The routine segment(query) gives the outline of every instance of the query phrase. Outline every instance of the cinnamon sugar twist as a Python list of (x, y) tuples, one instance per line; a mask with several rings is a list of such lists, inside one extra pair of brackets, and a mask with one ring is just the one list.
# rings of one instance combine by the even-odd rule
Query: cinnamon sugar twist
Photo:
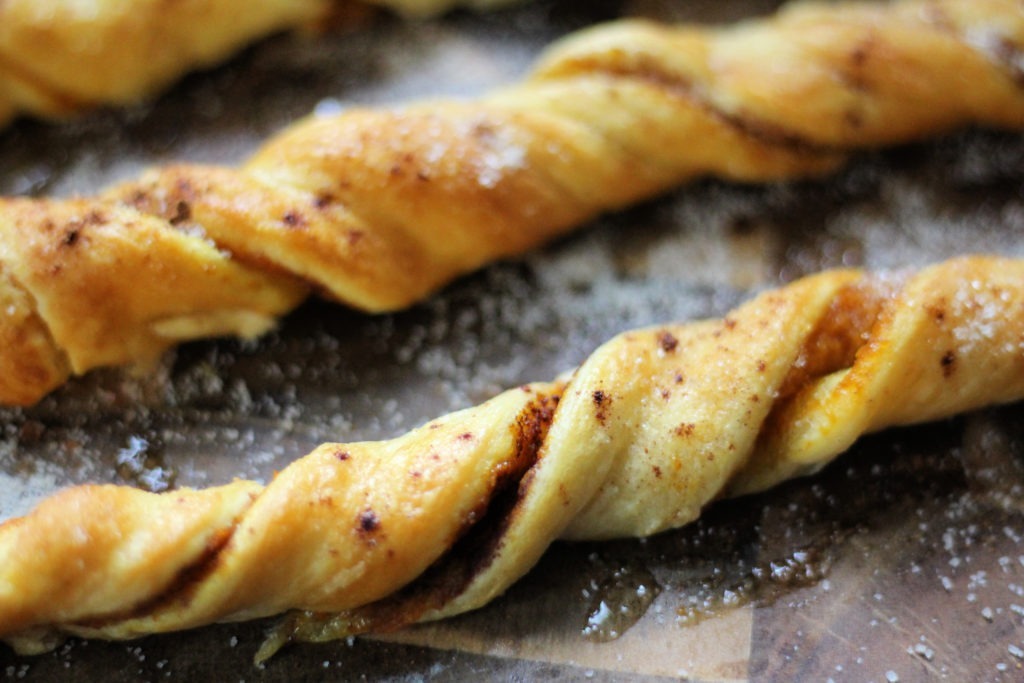
[(330, 627), (334, 635), (393, 629), (412, 622), (449, 616), (484, 605), (525, 573), (555, 539), (594, 539), (651, 534), (688, 523), (713, 499), (757, 490), (818, 469), (866, 433), (1024, 397), (1024, 261), (970, 256), (904, 275), (874, 275), (852, 270), (824, 272), (759, 296), (720, 319), (627, 332), (600, 347), (568, 379), (514, 388), (477, 407), (446, 415), (391, 441), (323, 445), (286, 468), (265, 486), (246, 480), (215, 488), (155, 494), (120, 486), (83, 486), (59, 492), (26, 516), (0, 526), (0, 636), (29, 652), (55, 632), (119, 639), (225, 620), (250, 619), (293, 609), (314, 611), (297, 622)]
[(419, 300), (456, 277), (493, 260), (521, 253), (594, 217), (706, 174), (746, 182), (806, 176), (834, 169), (851, 150), (913, 140), (971, 123), (1012, 129), (1024, 126), (1020, 44), (1024, 43), (1024, 10), (1017, 0), (907, 0), (890, 4), (801, 4), (770, 18), (719, 29), (662, 26), (630, 20), (579, 33), (552, 47), (525, 81), (472, 102), (427, 102), (398, 109), (352, 109), (336, 117), (306, 119), (271, 140), (240, 168), (182, 165), (162, 167), (94, 198), (66, 200), (0, 199), (0, 301), (9, 313), (0, 320), (0, 402), (30, 404), (70, 376), (98, 366), (146, 362), (179, 341), (217, 334), (257, 335), (300, 301), (309, 288), (366, 311), (395, 310)]
[(0, 127), (21, 112), (59, 119), (97, 105), (121, 105), (146, 100), (188, 71), (219, 63), (251, 42), (285, 30), (308, 28), (324, 23), (350, 23), (366, 12), (366, 5), (379, 5), (409, 16), (426, 17), (459, 6), (484, 8), (508, 3), (513, 0), (263, 0), (256, 2), (234, 0), (95, 0), (86, 3), (72, 0), (5, 0), (0, 3)]

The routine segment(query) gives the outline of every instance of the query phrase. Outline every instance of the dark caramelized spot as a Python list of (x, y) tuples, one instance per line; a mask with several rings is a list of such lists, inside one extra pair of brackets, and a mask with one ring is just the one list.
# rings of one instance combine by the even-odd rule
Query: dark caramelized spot
[(174, 209), (174, 213), (170, 215), (168, 219), (171, 225), (175, 226), (190, 220), (192, 215), (191, 205), (183, 199), (176, 202)]
[(696, 425), (693, 423), (682, 423), (674, 429), (676, 435), (684, 437), (689, 437), (694, 433)]
[(137, 188), (121, 200), (138, 211), (160, 217), (169, 222), (173, 227), (193, 219), (193, 206), (199, 196), (199, 192), (188, 178), (179, 176), (174, 180), (173, 184), (166, 187), (149, 184)]
[(313, 207), (318, 210), (322, 211), (329, 207), (335, 200), (334, 196), (327, 192), (321, 192), (316, 195), (313, 200)]
[(666, 353), (671, 353), (678, 347), (678, 339), (667, 331), (662, 331), (658, 338), (658, 342), (661, 349)]
[(593, 393), (592, 398), (597, 410), (595, 415), (597, 420), (603, 425), (607, 418), (607, 410), (611, 403), (611, 398), (602, 390), (595, 390)]
[(942, 369), (943, 377), (947, 378), (951, 377), (955, 370), (956, 356), (953, 350), (949, 350), (940, 358), (940, 364)]
[(410, 152), (403, 153), (399, 160), (393, 164), (389, 172), (392, 177), (397, 178), (403, 178), (408, 174), (409, 168), (415, 164), (415, 155)]
[(336, 451), (333, 456), (340, 461), (346, 461), (350, 458), (350, 454), (346, 451)]
[(368, 509), (360, 514), (358, 522), (359, 522), (359, 530), (361, 534), (372, 534), (378, 531), (380, 527), (380, 521), (375, 512), (370, 509)]
[[(848, 68), (841, 70), (840, 77), (845, 85), (856, 92), (866, 92), (870, 91), (869, 82), (865, 77), (865, 67), (875, 42), (869, 38), (857, 45), (849, 54), (849, 61)], [(860, 127), (863, 123), (861, 115), (852, 110), (847, 110), (844, 115), (848, 123), (855, 127)]]
[(83, 225), (88, 226), (95, 226), (102, 225), (109, 222), (107, 215), (95, 209), (88, 212), (82, 222)]
[(294, 211), (288, 211), (282, 218), (282, 222), (289, 227), (294, 228), (298, 228), (305, 227), (307, 224), (305, 219), (301, 213)]
[(148, 193), (141, 189), (135, 189), (130, 195), (123, 198), (123, 200), (126, 204), (139, 210), (145, 210), (152, 202)]
[[(64, 226), (64, 232), (61, 242), (62, 246), (73, 246), (79, 242), (82, 236), (82, 232), (88, 227), (99, 226), (106, 223), (110, 220), (107, 215), (95, 209), (93, 209), (80, 218), (74, 218), (68, 221)], [(45, 228), (48, 231), (53, 229), (53, 223), (48, 221)]]

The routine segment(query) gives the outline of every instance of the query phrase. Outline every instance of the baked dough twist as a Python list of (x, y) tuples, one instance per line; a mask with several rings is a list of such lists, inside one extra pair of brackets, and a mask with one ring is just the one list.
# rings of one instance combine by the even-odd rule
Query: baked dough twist
[(330, 613), (335, 634), (377, 631), (464, 612), (487, 603), (525, 573), (555, 539), (593, 539), (650, 534), (689, 523), (715, 498), (764, 489), (786, 478), (812, 472), (846, 449), (861, 434), (1024, 397), (1024, 261), (971, 256), (902, 276), (878, 276), (852, 270), (826, 272), (760, 295), (721, 319), (628, 332), (599, 347), (568, 379), (514, 388), (475, 408), (449, 414), (392, 441), (323, 445), (277, 474), (267, 486), (246, 480), (215, 488), (155, 494), (120, 486), (83, 486), (64, 491), (40, 504), (31, 514), (0, 526), (0, 636), (29, 651), (53, 631), (119, 639), (299, 609)]
[(1024, 99), (1017, 46), (1024, 42), (1024, 11), (1017, 0), (906, 0), (892, 4), (797, 5), (772, 18), (721, 29), (662, 26), (631, 20), (584, 32), (554, 46), (524, 82), (471, 102), (429, 102), (395, 110), (353, 109), (336, 117), (305, 120), (271, 140), (240, 168), (182, 165), (163, 167), (93, 198), (62, 201), (0, 199), (0, 301), (9, 313), (0, 319), (0, 402), (30, 404), (70, 376), (98, 366), (146, 362), (181, 340), (217, 334), (257, 335), (305, 297), (307, 285), (354, 307), (370, 311), (394, 310), (419, 300), (460, 274), (526, 250), (599, 214), (657, 194), (699, 175), (758, 181), (822, 173), (836, 167), (849, 150), (911, 140), (973, 123), (1010, 128), (1024, 127)]
[(409, 16), (426, 17), (459, 6), (487, 8), (515, 0), (261, 0), (255, 3), (242, 0), (56, 0), (5, 0), (0, 3), (0, 128), (21, 112), (52, 118), (64, 117), (93, 106), (128, 104), (150, 98), (186, 72), (219, 63), (251, 42), (280, 31), (313, 27), (336, 15), (358, 12), (361, 5), (379, 5)]

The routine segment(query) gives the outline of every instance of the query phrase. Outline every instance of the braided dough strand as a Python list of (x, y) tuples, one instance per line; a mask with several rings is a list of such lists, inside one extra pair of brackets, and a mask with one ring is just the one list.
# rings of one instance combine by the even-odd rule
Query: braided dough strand
[(357, 17), (364, 5), (377, 5), (411, 16), (423, 17), (436, 15), (457, 6), (487, 8), (508, 4), (513, 0), (275, 0), (252, 2), (241, 0), (95, 0), (84, 2), (78, 0), (4, 0), (0, 5), (0, 128), (21, 112), (60, 119), (98, 105), (124, 105), (149, 99), (187, 71), (216, 65), (251, 42), (282, 31), (312, 27), (330, 21), (344, 20), (346, 12)]
[(188, 70), (218, 63), (251, 41), (279, 30), (315, 22), (325, 15), (330, 3), (323, 0), (265, 0), (254, 4), (223, 0), (180, 0), (172, 3), (161, 0), (96, 0), (90, 3), (70, 0), (6, 0), (0, 4), (0, 126), (17, 113), (28, 112), (52, 118), (67, 116), (88, 107), (103, 104), (126, 104), (148, 98)]
[(897, 277), (849, 270), (826, 272), (762, 294), (723, 318), (628, 332), (604, 344), (566, 380), (512, 389), (477, 407), (450, 414), (391, 441), (323, 445), (282, 471), (266, 486), (244, 481), (206, 490), (154, 494), (117, 486), (74, 487), (45, 501), (29, 515), (0, 525), (0, 635), (27, 648), (51, 630), (118, 639), (299, 609), (333, 614), (345, 632), (380, 630), (461, 613), (487, 603), (527, 571), (555, 539), (593, 539), (652, 534), (689, 523), (715, 498), (759, 489), (824, 466), (863, 433), (1024, 398), (1024, 261), (970, 256)]
[(712, 175), (744, 182), (807, 176), (834, 169), (852, 149), (906, 141), (969, 124), (1024, 128), (1024, 100), (1017, 46), (1024, 44), (1024, 10), (1016, 0), (905, 0), (891, 4), (798, 5), (771, 18), (720, 29), (662, 26), (630, 20), (583, 32), (553, 47), (526, 81), (471, 102), (426, 102), (395, 110), (359, 109), (301, 122), (268, 142), (241, 168), (178, 165), (159, 168), (92, 199), (0, 201), (0, 299), (17, 301), (18, 314), (0, 320), (0, 337), (16, 342), (0, 348), (0, 366), (12, 380), (0, 383), (0, 402), (31, 403), (73, 374), (104, 365), (146, 362), (179, 341), (214, 334), (258, 335), (303, 298), (308, 287), (365, 311), (386, 311), (409, 306), (456, 277), (489, 262), (523, 252), (599, 214), (641, 200), (698, 176)]

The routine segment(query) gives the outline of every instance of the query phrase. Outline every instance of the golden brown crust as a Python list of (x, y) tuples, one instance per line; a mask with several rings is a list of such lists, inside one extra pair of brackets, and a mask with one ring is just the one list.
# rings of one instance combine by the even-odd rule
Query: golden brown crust
[[(305, 286), (369, 312), (399, 309), (420, 299), (461, 274), (540, 244), (605, 211), (614, 210), (705, 174), (746, 181), (806, 176), (835, 168), (852, 149), (915, 139), (965, 124), (1024, 127), (1024, 96), (1015, 51), (1024, 38), (1021, 4), (1010, 0), (905, 0), (891, 4), (801, 4), (770, 18), (723, 29), (660, 26), (630, 20), (583, 32), (554, 46), (524, 82), (472, 102), (430, 102), (393, 110), (352, 110), (335, 117), (306, 119), (274, 138), (238, 169), (181, 165), (159, 168), (94, 198), (66, 201), (0, 200), (0, 235), (12, 245), (0, 252), (0, 262), (49, 333), (51, 358), (68, 357), (70, 372), (80, 373), (98, 365), (144, 362), (179, 340), (212, 334), (257, 334), (302, 298)], [(31, 403), (59, 382), (50, 372), (43, 381), (0, 395), (1, 402)], [(153, 243), (144, 250), (125, 236), (137, 230)], [(154, 296), (123, 292), (125, 281)], [(218, 299), (203, 300), (203, 287), (216, 288)], [(965, 80), (955, 89), (948, 85), (952, 73)], [(114, 302), (133, 314), (114, 316)]]
[(24, 111), (50, 117), (62, 117), (92, 105), (132, 103), (149, 97), (188, 70), (216, 64), (247, 43), (270, 33), (315, 21), (328, 8), (328, 0), (278, 0), (243, 4), (221, 0), (185, 0), (171, 3), (160, 0), (73, 2), (65, 0), (42, 3), (31, 0), (6, 0), (0, 4), (0, 102), (13, 112)]
[(62, 384), (70, 372), (67, 361), (51, 337), (48, 328), (36, 311), (35, 304), (22, 286), (17, 283), (5, 269), (0, 269), (0, 311), (5, 323), (0, 326), (0, 348), (8, 349), (6, 353), (0, 354), (0, 393), (9, 403), (28, 404), (38, 399), (39, 395)]
[(0, 526), (0, 634), (22, 645), (52, 630), (106, 638), (123, 638), (298, 609), (329, 613), (345, 632), (386, 629), (466, 611), (488, 602), (529, 569), (556, 538), (591, 539), (650, 534), (687, 524), (714, 498), (760, 489), (824, 466), (863, 433), (1024, 397), (1024, 261), (970, 256), (895, 277), (848, 270), (827, 272), (763, 294), (719, 319), (623, 333), (594, 352), (567, 382), (540, 383), (511, 390), (480, 406), (450, 414), (389, 442), (324, 445), (282, 471), (266, 487), (243, 481), (219, 488), (152, 494), (114, 486), (73, 488), (45, 502), (33, 513)]
[(188, 71), (217, 64), (250, 43), (277, 32), (325, 24), (355, 23), (367, 12), (366, 5), (377, 5), (411, 16), (423, 17), (438, 14), (455, 6), (488, 7), (509, 4), (509, 0), (273, 0), (262, 0), (256, 3), (233, 0), (95, 0), (86, 3), (67, 0), (4, 0), (0, 5), (0, 127), (22, 112), (57, 119), (100, 105), (121, 105), (147, 100)]
[(171, 229), (162, 221), (113, 203), (79, 200), (57, 202), (5, 199), (0, 222), (0, 261), (10, 274), (10, 282), (30, 293), (36, 315), (45, 321), (53, 347), (67, 356), (70, 371), (77, 372), (101, 365), (148, 362), (172, 343), (199, 335), (235, 333), (253, 337), (273, 326), (277, 316), (296, 304), (306, 291), (288, 278), (246, 267), (229, 258), (206, 241)]

